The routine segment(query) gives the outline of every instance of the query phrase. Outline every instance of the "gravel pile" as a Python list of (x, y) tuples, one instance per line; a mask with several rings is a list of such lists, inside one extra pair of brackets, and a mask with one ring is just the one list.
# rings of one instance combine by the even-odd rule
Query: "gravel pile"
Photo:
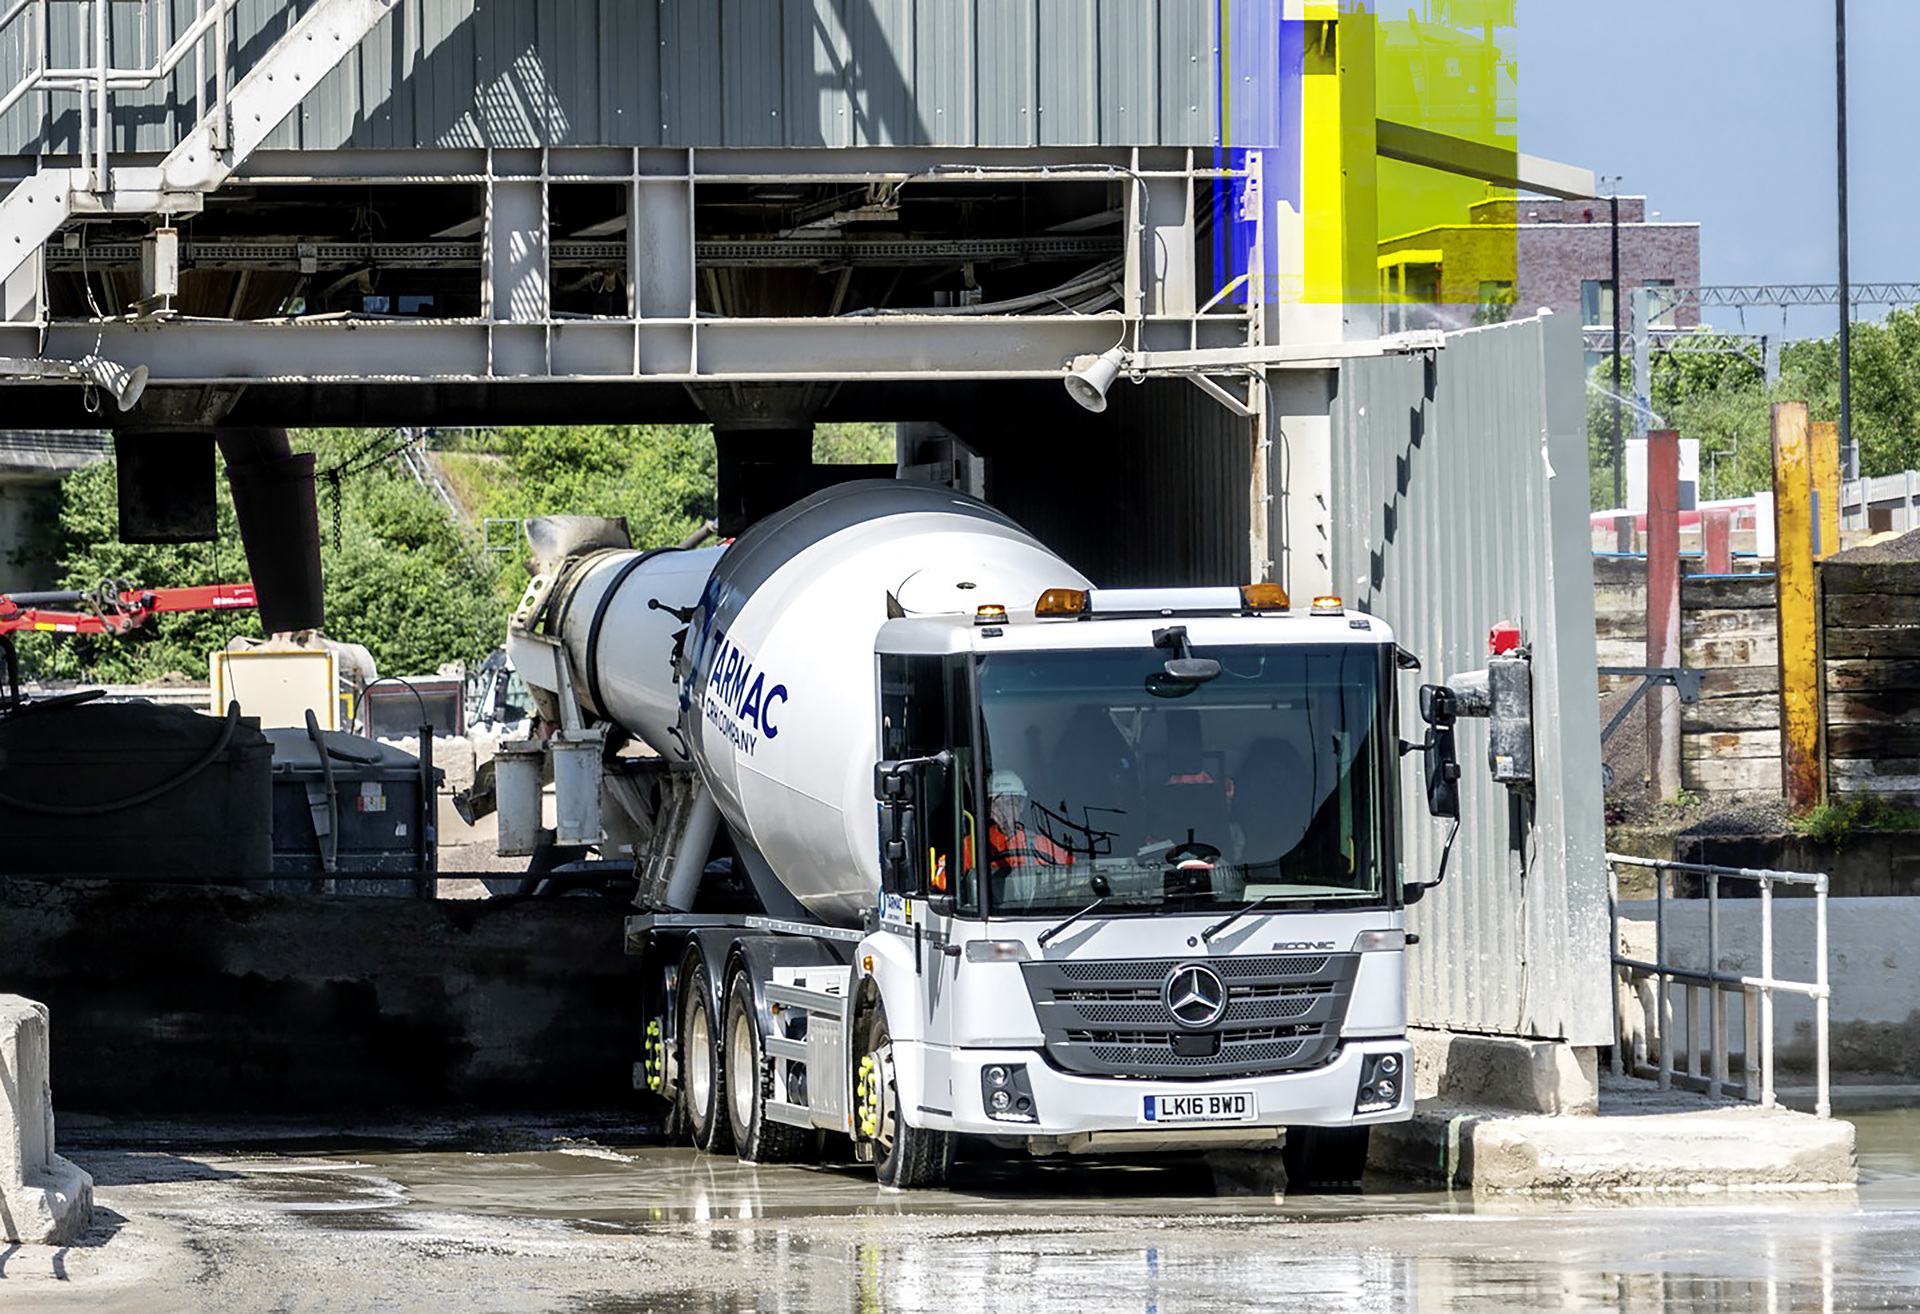
[(1835, 554), (1826, 560), (1850, 565), (1859, 564), (1896, 563), (1920, 561), (1920, 528), (1884, 541), (1855, 547)]

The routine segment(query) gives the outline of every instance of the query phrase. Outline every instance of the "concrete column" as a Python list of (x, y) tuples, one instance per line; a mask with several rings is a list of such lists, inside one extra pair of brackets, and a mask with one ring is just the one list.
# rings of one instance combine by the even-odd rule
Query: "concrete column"
[(1726, 509), (1710, 509), (1702, 513), (1702, 530), (1705, 574), (1726, 574), (1731, 572), (1731, 534), (1732, 512)]
[[(1679, 436), (1676, 430), (1650, 430), (1647, 443), (1647, 617), (1646, 666), (1663, 668), (1680, 665), (1679, 546)], [(1649, 769), (1656, 798), (1668, 799), (1681, 790), (1681, 733), (1678, 694), (1671, 686), (1658, 686), (1648, 691), (1647, 732)]]
[(15, 1243), (65, 1245), (92, 1221), (92, 1178), (54, 1152), (54, 1123), (50, 1090), (49, 1010), (43, 1005), (16, 995), (0, 995), (0, 1240)]

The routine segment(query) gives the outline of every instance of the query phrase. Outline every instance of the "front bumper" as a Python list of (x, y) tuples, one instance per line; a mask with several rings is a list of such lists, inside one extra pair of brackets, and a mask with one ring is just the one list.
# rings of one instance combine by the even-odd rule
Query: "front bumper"
[[(1349, 1041), (1331, 1062), (1313, 1069), (1270, 1075), (1190, 1081), (1088, 1077), (1060, 1072), (1048, 1066), (1039, 1051), (1018, 1049), (960, 1050), (951, 1054), (951, 1117), (923, 1110), (921, 1117), (932, 1129), (999, 1136), (1068, 1139), (1129, 1132), (1171, 1145), (1187, 1141), (1199, 1145), (1242, 1134), (1248, 1139), (1270, 1138), (1273, 1130), (1290, 1125), (1347, 1126), (1403, 1121), (1412, 1116), (1411, 1044), (1402, 1038)], [(1148, 1115), (1147, 1098), (1153, 1097), (1157, 1108), (1162, 1097), (1223, 1095), (1250, 1092), (1256, 1109), (1250, 1122), (1169, 1122)], [(982, 1069), (995, 1065), (1024, 1065), (1036, 1116), (1028, 1122), (989, 1117), (984, 1103)], [(1362, 1068), (1371, 1056), (1396, 1054), (1402, 1075), (1397, 1101), (1392, 1107), (1355, 1115)]]

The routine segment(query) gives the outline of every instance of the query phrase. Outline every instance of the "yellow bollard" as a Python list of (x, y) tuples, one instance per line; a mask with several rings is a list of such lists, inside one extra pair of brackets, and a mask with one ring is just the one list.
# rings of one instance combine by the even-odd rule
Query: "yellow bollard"
[(1771, 406), (1771, 426), (1774, 465), (1783, 784), (1786, 797), (1797, 808), (1816, 806), (1822, 794), (1822, 772), (1819, 754), (1819, 685), (1817, 627), (1817, 594), (1812, 537), (1811, 458), (1806, 403), (1789, 401)]
[(1811, 487), (1817, 496), (1818, 540), (1813, 549), (1816, 559), (1824, 559), (1840, 549), (1840, 481), (1838, 424), (1830, 421), (1811, 423)]

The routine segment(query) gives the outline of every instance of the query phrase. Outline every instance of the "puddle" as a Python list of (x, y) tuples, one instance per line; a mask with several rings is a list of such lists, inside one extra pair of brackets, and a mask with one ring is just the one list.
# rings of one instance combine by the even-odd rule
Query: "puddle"
[(570, 1144), (547, 1152), (496, 1155), (457, 1153), (371, 1154), (360, 1158), (372, 1171), (403, 1183), (410, 1207), (468, 1213), (566, 1219), (578, 1225), (613, 1230), (681, 1222), (884, 1215), (946, 1216), (1189, 1217), (1207, 1215), (1332, 1221), (1345, 1216), (1448, 1210), (1464, 1206), (1441, 1193), (1373, 1193), (1363, 1196), (1275, 1198), (1270, 1192), (1249, 1188), (1240, 1171), (1215, 1172), (1195, 1161), (1054, 1161), (977, 1159), (957, 1165), (951, 1191), (902, 1193), (881, 1190), (864, 1165), (758, 1166), (678, 1148)]
[(1856, 1126), (1856, 1154), (1860, 1180), (1859, 1196), (1863, 1208), (1920, 1210), (1920, 1105), (1863, 1112), (1848, 1112), (1845, 1116)]

